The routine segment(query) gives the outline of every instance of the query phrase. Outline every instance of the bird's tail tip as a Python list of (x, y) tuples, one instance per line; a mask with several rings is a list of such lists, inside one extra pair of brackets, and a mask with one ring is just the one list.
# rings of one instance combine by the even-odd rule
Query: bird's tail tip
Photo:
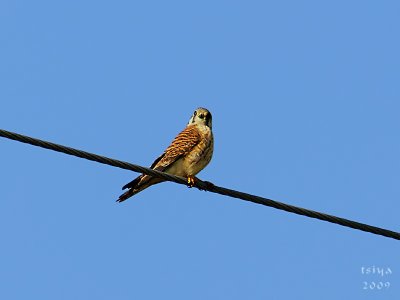
[(134, 189), (130, 189), (121, 195), (119, 197), (116, 201), (118, 203), (120, 203), (126, 200), (131, 197), (135, 194), (135, 190)]

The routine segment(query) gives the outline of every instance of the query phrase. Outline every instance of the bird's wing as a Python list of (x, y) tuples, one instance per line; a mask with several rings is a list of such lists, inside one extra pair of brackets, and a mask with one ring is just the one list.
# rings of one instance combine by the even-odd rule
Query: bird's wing
[(151, 168), (159, 171), (163, 171), (169, 166), (181, 157), (189, 153), (201, 140), (201, 136), (196, 126), (194, 125), (188, 125), (183, 131), (178, 134), (171, 144), (159, 158), (153, 163)]
[[(182, 132), (177, 135), (169, 147), (165, 150), (163, 154), (158, 157), (152, 164), (150, 168), (156, 170), (161, 171), (165, 171), (166, 168), (175, 162), (175, 161), (189, 153), (201, 140), (201, 136), (196, 126), (194, 125), (188, 125)], [(136, 193), (139, 192), (148, 186), (149, 181), (154, 180), (152, 177), (144, 174), (142, 174), (121, 188), (123, 189), (129, 188), (133, 190), (122, 195), (118, 201), (121, 202), (125, 200)], [(141, 186), (141, 189), (137, 189)], [(158, 178), (155, 180), (159, 180)]]

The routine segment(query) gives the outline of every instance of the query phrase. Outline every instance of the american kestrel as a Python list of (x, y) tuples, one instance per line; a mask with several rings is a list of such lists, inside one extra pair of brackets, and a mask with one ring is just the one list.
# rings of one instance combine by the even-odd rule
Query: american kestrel
[[(152, 169), (187, 178), (188, 186), (193, 186), (195, 177), (200, 171), (206, 167), (212, 158), (213, 150), (212, 117), (211, 113), (206, 108), (199, 108), (194, 111), (185, 129), (179, 133), (162, 155), (157, 158), (150, 167)], [(150, 186), (164, 181), (163, 179), (142, 174), (121, 188), (123, 189), (130, 189), (120, 196), (117, 202), (121, 202), (149, 187)]]

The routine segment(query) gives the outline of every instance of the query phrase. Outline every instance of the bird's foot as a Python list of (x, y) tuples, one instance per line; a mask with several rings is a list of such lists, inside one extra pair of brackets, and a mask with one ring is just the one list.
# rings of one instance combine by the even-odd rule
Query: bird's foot
[(189, 188), (192, 188), (195, 184), (195, 178), (197, 177), (193, 176), (188, 176), (187, 179), (187, 184)]

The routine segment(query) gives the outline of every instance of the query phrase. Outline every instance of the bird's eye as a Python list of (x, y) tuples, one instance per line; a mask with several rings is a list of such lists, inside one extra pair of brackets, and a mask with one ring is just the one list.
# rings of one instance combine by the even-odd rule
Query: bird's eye
[(200, 114), (199, 117), (201, 119), (205, 118), (204, 117), (204, 114)]

